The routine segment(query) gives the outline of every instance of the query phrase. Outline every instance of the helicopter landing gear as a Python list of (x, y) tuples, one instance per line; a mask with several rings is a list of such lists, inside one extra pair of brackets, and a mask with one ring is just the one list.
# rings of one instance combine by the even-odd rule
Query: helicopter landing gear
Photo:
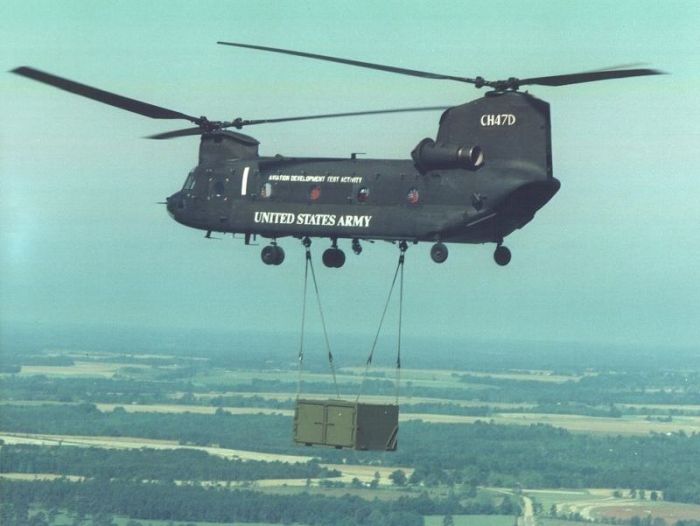
[(352, 248), (353, 252), (357, 255), (361, 254), (363, 249), (358, 239), (354, 238), (352, 241)]
[(332, 247), (324, 251), (322, 257), (323, 262), (326, 267), (333, 268), (339, 268), (343, 266), (345, 262), (345, 255), (343, 251), (337, 247), (337, 239), (332, 239)]
[(500, 266), (506, 266), (510, 262), (511, 258), (511, 253), (509, 249), (503, 245), (499, 244), (495, 250), (493, 256), (496, 263)]
[(435, 263), (443, 263), (447, 259), (448, 255), (448, 251), (447, 246), (440, 242), (437, 242), (432, 246), (430, 251), (430, 255), (432, 259)]
[(326, 267), (333, 268), (339, 268), (343, 266), (345, 262), (345, 256), (344, 252), (340, 249), (336, 248), (330, 248), (325, 250), (322, 257), (323, 262)]
[(267, 265), (280, 265), (284, 261), (285, 255), (284, 250), (280, 247), (274, 243), (264, 247), (261, 252), (261, 258), (263, 262)]

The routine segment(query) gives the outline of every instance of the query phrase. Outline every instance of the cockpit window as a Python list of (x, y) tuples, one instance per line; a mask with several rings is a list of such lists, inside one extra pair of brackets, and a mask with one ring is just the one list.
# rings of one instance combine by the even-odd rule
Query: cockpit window
[(192, 170), (189, 174), (184, 184), (183, 189), (184, 190), (188, 191), (193, 189), (195, 182), (196, 179), (194, 170)]

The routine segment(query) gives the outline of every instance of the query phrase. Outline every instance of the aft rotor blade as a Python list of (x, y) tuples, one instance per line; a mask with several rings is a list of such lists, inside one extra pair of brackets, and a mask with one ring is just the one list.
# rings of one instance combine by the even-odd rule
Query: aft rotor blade
[(631, 77), (664, 74), (662, 71), (645, 68), (640, 69), (629, 69), (625, 70), (615, 69), (561, 75), (530, 78), (518, 80), (519, 85), (532, 85), (559, 86), (597, 81)]
[(245, 120), (234, 121), (232, 125), (238, 127), (267, 123), (275, 123), (316, 119), (371, 115), (409, 112), (432, 111), (445, 111), (449, 106), (433, 106), (431, 107), (401, 108), (397, 109), (360, 111), (358, 112), (350, 112), (304, 116), (267, 119)]
[(366, 62), (323, 55), (290, 50), (277, 48), (219, 41), (218, 44), (258, 50), (273, 52), (332, 62), (395, 73), (430, 79), (451, 80), (472, 84), (476, 83), (476, 79), (434, 73)]
[(612, 70), (628, 69), (639, 68), (642, 66), (647, 66), (649, 63), (639, 62), (631, 63), (615, 65), (597, 68), (593, 70), (589, 70), (582, 73), (597, 72)]
[(188, 136), (200, 135), (204, 132), (201, 127), (192, 127), (188, 128), (161, 133), (144, 137), (151, 139), (157, 139), (161, 140)]
[(185, 119), (198, 124), (201, 119), (172, 110), (119, 95), (44, 72), (30, 67), (23, 66), (12, 70), (12, 72), (30, 79), (50, 85), (59, 89), (131, 112), (157, 119)]

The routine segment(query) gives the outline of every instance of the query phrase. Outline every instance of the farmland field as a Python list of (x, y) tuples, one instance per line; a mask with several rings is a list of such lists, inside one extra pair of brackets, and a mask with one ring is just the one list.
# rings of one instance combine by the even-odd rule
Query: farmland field
[[(79, 468), (104, 473), (123, 491), (131, 490), (118, 484), (140, 484), (122, 472), (149, 473), (138, 480), (172, 484), (172, 495), (194, 491), (243, 492), (251, 500), (260, 495), (291, 513), (290, 499), (302, 501), (317, 497), (330, 500), (315, 502), (319, 509), (340, 509), (347, 502), (358, 508), (351, 515), (373, 512), (387, 523), (396, 503), (412, 502), (412, 513), (429, 526), (441, 525), (448, 509), (455, 525), (512, 526), (519, 515), (518, 526), (564, 526), (562, 521), (573, 517), (596, 522), (611, 520), (629, 521), (634, 517), (661, 517), (671, 526), (677, 521), (700, 520), (700, 506), (675, 486), (667, 489), (687, 502), (650, 501), (651, 490), (669, 483), (664, 471), (670, 469), (693, 487), (692, 467), (700, 428), (699, 404), (688, 371), (656, 373), (653, 368), (641, 373), (610, 372), (607, 368), (563, 369), (496, 367), (491, 370), (450, 369), (436, 362), (434, 369), (404, 369), (401, 374), (399, 451), (395, 452), (364, 452), (292, 445), (291, 432), (299, 374), (290, 360), (270, 360), (256, 367), (214, 364), (207, 358), (154, 353), (64, 352), (53, 349), (47, 354), (37, 353), (15, 373), (0, 374), (0, 457), (18, 455), (22, 458), (6, 469), (0, 458), (0, 483), (17, 486), (55, 484), (65, 492), (90, 491), (95, 476), (50, 468), (73, 448), (88, 451), (98, 464)], [(375, 367), (366, 378), (361, 403), (392, 403), (396, 400), (393, 368)], [(304, 372), (301, 397), (329, 400), (337, 395), (330, 373)], [(175, 454), (173, 466), (135, 465), (113, 461), (109, 454), (140, 455)], [(356, 399), (364, 369), (345, 367), (337, 376), (343, 399)], [(254, 476), (217, 471), (192, 473), (207, 459), (220, 459), (228, 470), (242, 462), (258, 470)], [(645, 499), (628, 497), (640, 471), (650, 481)], [(604, 454), (618, 448), (654, 454), (642, 463), (636, 457)], [(618, 476), (620, 489), (601, 489), (610, 474)], [(75, 517), (59, 512), (53, 524), (71, 524)], [(290, 471), (292, 465), (317, 471), (301, 476)], [(112, 522), (125, 525), (130, 520), (116, 511)], [(178, 462), (194, 462), (183, 474)], [(141, 524), (169, 524), (145, 519), (141, 511)], [(33, 465), (32, 452), (45, 459)], [(617, 461), (619, 468), (608, 474), (608, 467)], [(148, 484), (133, 491), (154, 491)], [(590, 448), (585, 454), (571, 447)], [(578, 487), (566, 489), (572, 480)]]
[[(453, 515), (454, 523), (455, 526), (513, 526), (514, 520), (513, 516), (495, 515)], [(425, 516), (425, 526), (443, 526), (444, 515), (438, 515), (436, 516)]]
[[(664, 519), (668, 524), (672, 524), (679, 520), (700, 521), (700, 505), (652, 500), (649, 496), (652, 491), (645, 491), (645, 498), (614, 497), (614, 489), (587, 489), (583, 490), (555, 491), (551, 490), (524, 490), (524, 494), (530, 496), (540, 503), (544, 510), (549, 510), (551, 506), (556, 506), (558, 515), (566, 516), (570, 514), (579, 514), (583, 520), (594, 521), (605, 519), (618, 519), (626, 521), (634, 517), (658, 517)], [(550, 523), (544, 522), (545, 526)], [(544, 519), (547, 521), (555, 519)]]

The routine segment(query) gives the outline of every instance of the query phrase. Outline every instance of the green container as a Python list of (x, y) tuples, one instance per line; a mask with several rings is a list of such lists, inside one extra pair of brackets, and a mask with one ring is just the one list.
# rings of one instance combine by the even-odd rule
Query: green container
[(395, 451), (397, 446), (398, 416), (399, 410), (398, 405), (388, 404), (367, 404), (335, 399), (330, 400), (298, 400), (296, 404), (294, 423), (294, 442), (308, 446), (319, 445), (360, 450), (378, 450)]

